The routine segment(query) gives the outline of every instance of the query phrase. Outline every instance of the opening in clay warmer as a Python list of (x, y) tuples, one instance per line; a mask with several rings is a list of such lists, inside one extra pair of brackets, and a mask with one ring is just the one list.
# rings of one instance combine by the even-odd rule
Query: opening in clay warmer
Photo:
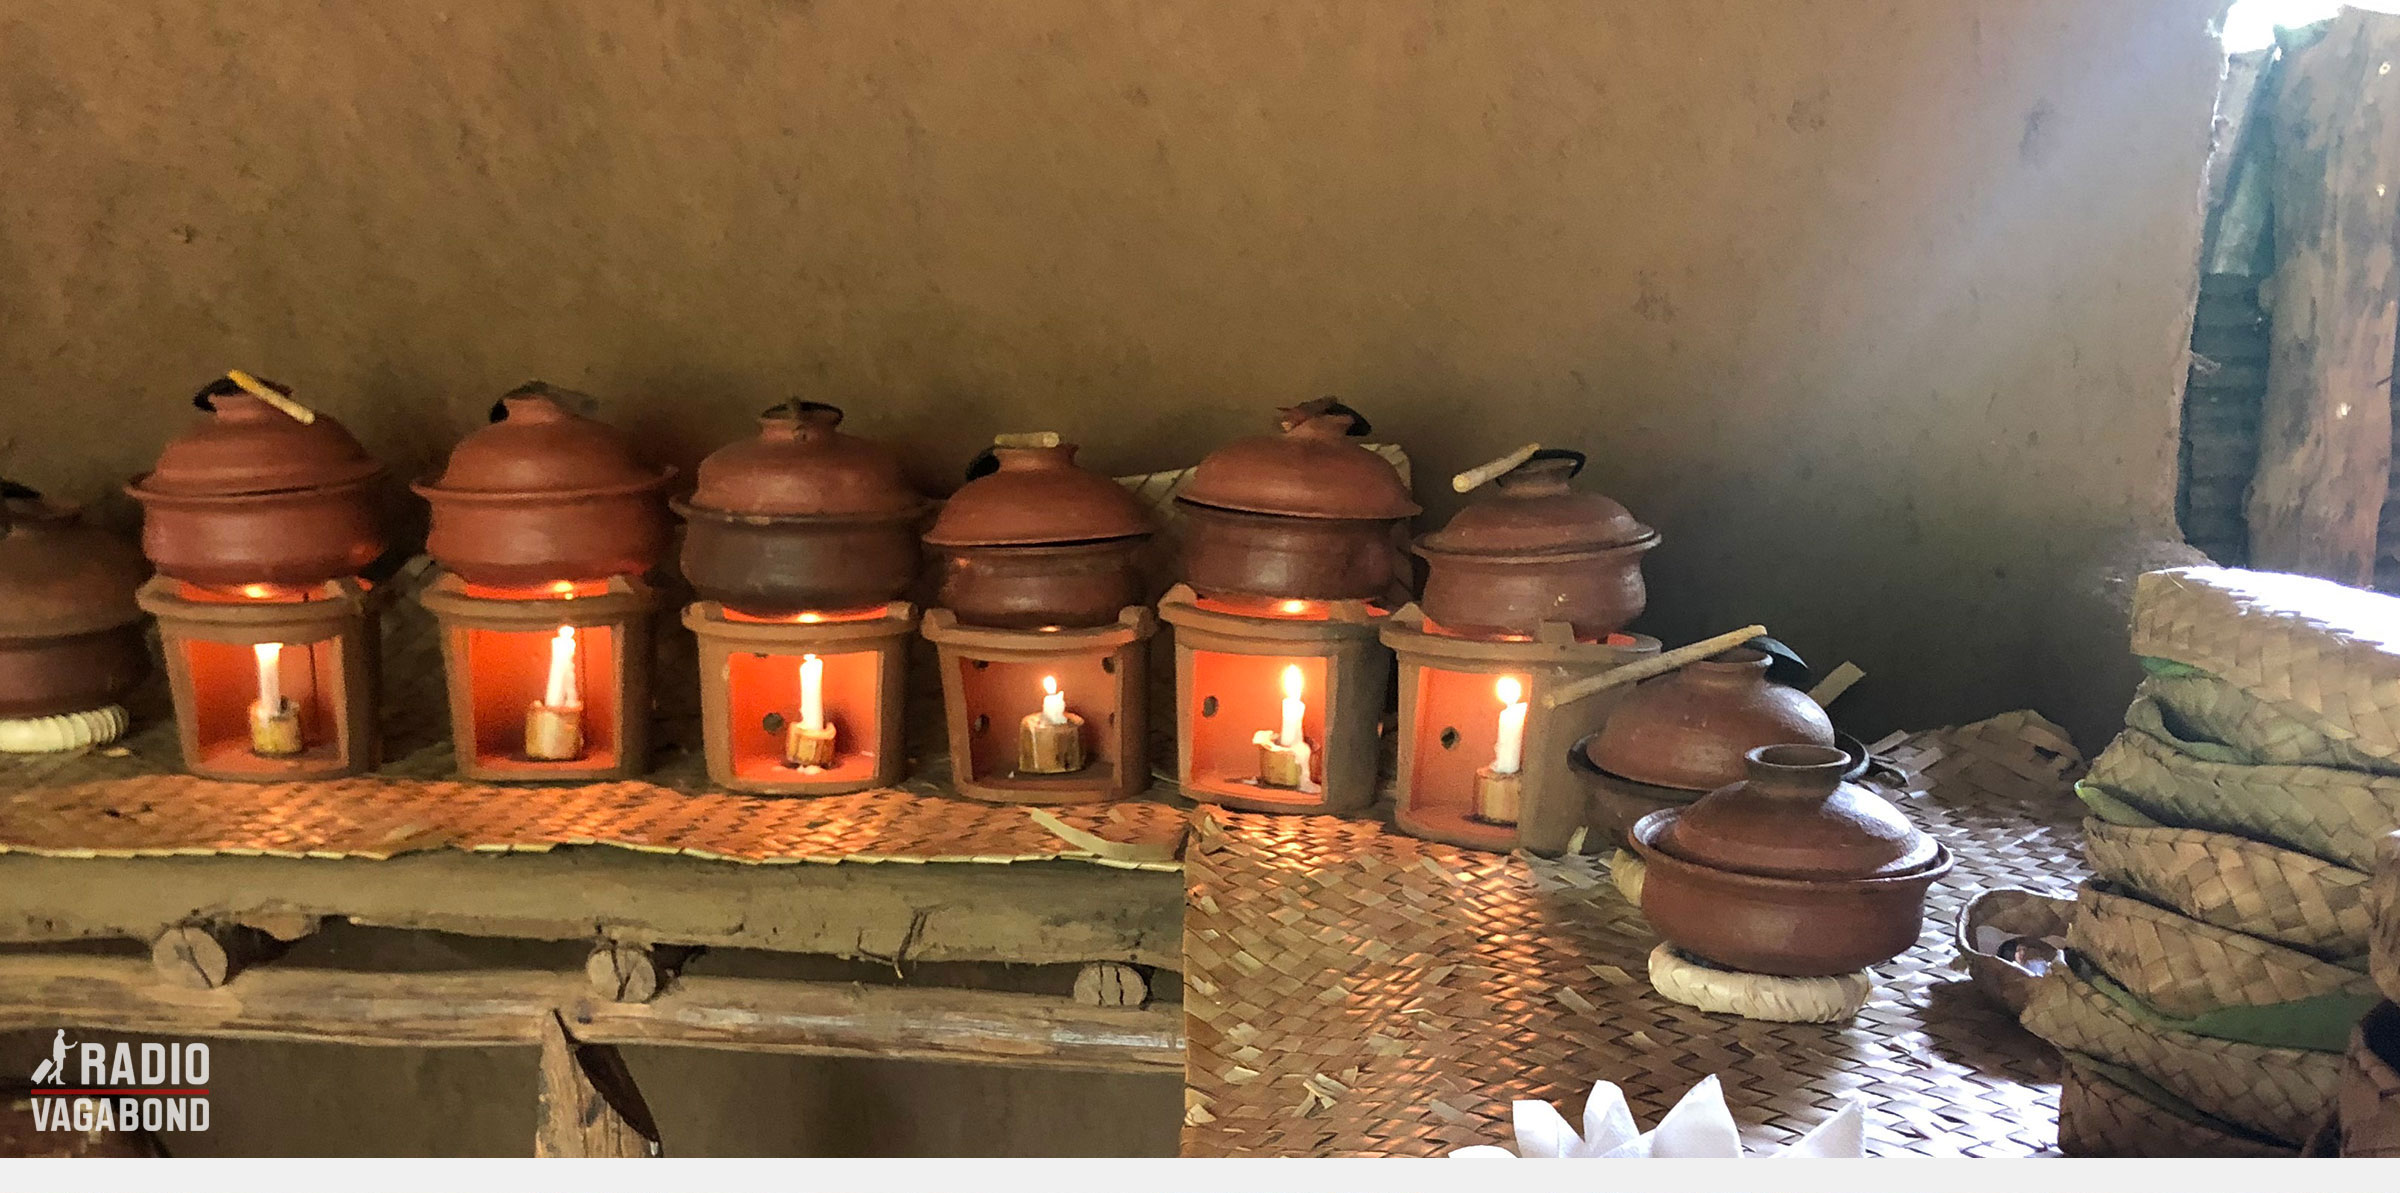
[(137, 595), (141, 607), (157, 616), (186, 769), (210, 778), (267, 781), (333, 777), (358, 773), (376, 766), (376, 617), (365, 581), (349, 578), (312, 585), (201, 586), (161, 576), (148, 581)]
[(954, 785), (969, 797), (1000, 802), (1081, 803), (1121, 799), (1142, 791), (1149, 782), (1144, 704), (1145, 642), (1156, 629), (1149, 609), (1128, 606), (1115, 623), (1094, 627), (1021, 630), (962, 625), (947, 608), (927, 611), (922, 633), (939, 648)]
[(1289, 812), (1345, 811), (1364, 807), (1374, 799), (1381, 738), (1379, 722), (1389, 690), (1391, 655), (1376, 638), (1384, 612), (1364, 602), (1203, 596), (1180, 584), (1161, 600), (1160, 617), (1176, 627), (1178, 783), (1190, 798), (1255, 810)]
[(425, 590), (421, 600), (440, 622), (458, 772), (468, 778), (505, 781), (563, 781), (629, 777), (642, 773), (647, 757), (650, 589), (625, 575), (602, 581), (560, 581), (528, 588), (475, 585), (443, 572)]
[(833, 794), (896, 784), (905, 773), (904, 700), (908, 643), (917, 628), (914, 607), (902, 602), (856, 610), (806, 612), (782, 617), (752, 617), (709, 600), (688, 605), (682, 617), (698, 638), (707, 758), (712, 781), (729, 788), (772, 794)]

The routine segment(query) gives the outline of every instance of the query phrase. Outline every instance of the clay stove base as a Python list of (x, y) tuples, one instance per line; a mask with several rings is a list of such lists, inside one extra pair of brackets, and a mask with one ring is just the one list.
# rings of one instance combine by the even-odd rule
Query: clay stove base
[[(1116, 623), (1097, 627), (1025, 630), (962, 625), (948, 608), (927, 610), (920, 632), (938, 648), (954, 789), (967, 797), (994, 803), (1079, 804), (1127, 799), (1147, 787), (1146, 642), (1157, 626), (1148, 607), (1123, 608)], [(1041, 710), (1043, 677), (1053, 678), (1068, 697), (1068, 710), (1084, 718), (1087, 763), (1081, 770), (1065, 775), (1024, 775), (1017, 772), (1019, 731), (1023, 717)]]
[[(526, 598), (484, 595), (452, 573), (437, 571), (418, 596), (439, 623), (457, 774), (485, 782), (574, 783), (639, 777), (648, 770), (649, 694), (653, 592), (637, 578), (622, 576), (577, 585), (575, 596)], [(523, 750), (527, 707), (540, 693), (552, 635), (561, 626), (576, 627), (586, 755), (561, 761), (532, 759)]]
[[(185, 771), (201, 777), (228, 781), (273, 783), (348, 777), (372, 770), (380, 763), (378, 700), (380, 662), (379, 597), (354, 578), (309, 587), (307, 599), (229, 599), (159, 575), (136, 592), (137, 603), (157, 618)], [(281, 643), (285, 696), (302, 707), (308, 749), (290, 756), (263, 756), (251, 749), (248, 707), (257, 689), (254, 645)]]
[[(1218, 607), (1180, 584), (1160, 600), (1159, 616), (1175, 627), (1177, 782), (1184, 795), (1195, 800), (1243, 810), (1279, 813), (1341, 813), (1364, 809), (1376, 798), (1380, 743), (1379, 724), (1391, 686), (1392, 656), (1377, 637), (1385, 617), (1358, 600), (1325, 603), (1325, 617), (1254, 616)], [(1277, 787), (1261, 783), (1255, 732), (1280, 724), (1280, 674), (1288, 665), (1302, 668), (1306, 709), (1302, 737), (1313, 746), (1312, 776), (1318, 791)]]
[[(720, 602), (700, 601), (686, 607), (681, 620), (696, 634), (706, 761), (711, 782), (730, 790), (777, 796), (833, 795), (894, 786), (906, 778), (905, 720), (908, 646), (918, 629), (916, 609), (906, 602), (890, 602), (880, 613), (858, 616), (829, 615), (815, 622), (730, 616)], [(813, 653), (825, 662), (823, 677), (828, 724), (838, 728), (835, 764), (814, 774), (784, 762), (783, 734), (765, 729), (764, 713), (796, 708), (798, 661)]]

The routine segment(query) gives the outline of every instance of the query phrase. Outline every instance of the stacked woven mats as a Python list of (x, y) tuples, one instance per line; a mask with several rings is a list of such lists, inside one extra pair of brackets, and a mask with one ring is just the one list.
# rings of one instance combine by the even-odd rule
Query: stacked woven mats
[[(2371, 1147), (2365, 1131), (2348, 1141), (2330, 1124), (2357, 1025), (2381, 998), (2367, 962), (2375, 927), (2369, 889), (2378, 850), (2400, 824), (2400, 601), (2307, 578), (2194, 567), (2143, 575), (2136, 593), (2133, 646), (2148, 671), (2118, 736), (2076, 788), (2087, 806), (2087, 859), (2095, 878), (2080, 891), (2064, 973), (2036, 993), (2023, 1023), (2065, 1053), (2059, 1143), (2069, 1154), (2264, 1156)], [(2385, 1110), (2400, 1114), (2400, 1095), (2386, 1088)]]

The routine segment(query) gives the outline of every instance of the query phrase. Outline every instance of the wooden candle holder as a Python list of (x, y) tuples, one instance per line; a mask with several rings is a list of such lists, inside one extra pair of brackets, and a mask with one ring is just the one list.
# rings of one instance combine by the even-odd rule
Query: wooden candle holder
[[(341, 777), (371, 770), (378, 764), (377, 722), (380, 646), (378, 606), (364, 581), (352, 578), (299, 587), (203, 588), (161, 576), (152, 578), (135, 594), (140, 607), (157, 618), (186, 770), (203, 777), (245, 781), (285, 781)], [(284, 698), (271, 716), (259, 718), (255, 706), (260, 681), (254, 646), (268, 642), (284, 645), (276, 668)]]
[[(954, 785), (961, 794), (991, 802), (1068, 804), (1112, 801), (1142, 792), (1150, 781), (1145, 703), (1146, 643), (1157, 627), (1149, 608), (1127, 607), (1112, 624), (1097, 627), (1020, 630), (961, 625), (948, 609), (927, 610), (921, 633), (938, 648)], [(1021, 767), (1025, 719), (1041, 711), (1044, 677), (1053, 677), (1066, 697), (1070, 717), (1082, 719), (1076, 737), (1086, 755), (1082, 767), (1068, 773), (1028, 774)]]
[[(1439, 632), (1413, 603), (1393, 614), (1381, 628), (1381, 640), (1397, 655), (1399, 682), (1399, 753), (1395, 822), (1409, 835), (1477, 849), (1505, 851), (1519, 847), (1551, 856), (1565, 851), (1578, 829), (1585, 829), (1586, 852), (1614, 844), (1580, 780), (1567, 763), (1568, 748), (1598, 727), (1615, 699), (1607, 694), (1548, 710), (1539, 697), (1552, 689), (1659, 652), (1657, 640), (1638, 635), (1614, 634), (1610, 642), (1579, 642), (1565, 623), (1548, 623), (1532, 638), (1505, 640), (1466, 638)], [(1500, 705), (1494, 689), (1501, 676), (1517, 677), (1528, 705), (1521, 766), (1513, 775), (1491, 773)], [(1486, 816), (1514, 799), (1515, 824)]]
[[(1380, 752), (1379, 724), (1390, 689), (1393, 657), (1377, 638), (1384, 616), (1361, 601), (1235, 604), (1200, 597), (1187, 585), (1177, 585), (1160, 601), (1160, 616), (1175, 628), (1177, 780), (1184, 794), (1196, 800), (1255, 811), (1320, 813), (1359, 810), (1375, 800)], [(1273, 731), (1280, 725), (1281, 673), (1294, 664), (1302, 669), (1308, 783), (1289, 782), (1303, 752), (1273, 745)]]
[[(918, 622), (914, 606), (897, 602), (871, 609), (773, 618), (748, 616), (714, 601), (698, 601), (684, 608), (682, 620), (697, 635), (705, 754), (711, 782), (728, 789), (772, 795), (827, 795), (894, 786), (906, 777), (908, 761), (904, 744), (907, 656)], [(801, 663), (811, 653), (821, 659), (825, 727), (810, 732), (797, 721)]]
[[(647, 770), (653, 593), (638, 578), (622, 576), (529, 589), (501, 589), (470, 585), (452, 573), (438, 571), (419, 597), (439, 622), (457, 772), (464, 778), (500, 782), (578, 782), (635, 777)], [(574, 628), (578, 701), (552, 708), (542, 704), (553, 639), (561, 627)]]

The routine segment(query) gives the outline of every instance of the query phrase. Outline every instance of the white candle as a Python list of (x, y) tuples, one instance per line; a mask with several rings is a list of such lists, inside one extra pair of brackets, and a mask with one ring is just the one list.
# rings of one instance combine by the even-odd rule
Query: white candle
[(280, 685), (280, 656), (283, 644), (271, 642), (255, 643), (253, 648), (256, 661), (258, 694), (256, 706), (263, 715), (274, 716), (280, 711), (283, 701)]
[(823, 660), (814, 654), (805, 654), (800, 669), (800, 720), (803, 728), (812, 732), (821, 731), (824, 726), (824, 717), (822, 692)]
[(1496, 682), (1495, 691), (1503, 706), (1498, 719), (1498, 729), (1494, 757), (1490, 768), (1494, 774), (1516, 774), (1521, 768), (1522, 762), (1524, 729), (1529, 706), (1523, 699), (1522, 685), (1515, 677), (1503, 676)]
[(1302, 698), (1304, 679), (1300, 667), (1295, 664), (1287, 666), (1282, 677), (1283, 700), (1281, 706), (1281, 724), (1276, 743), (1286, 748), (1301, 744), (1305, 705)]
[(1060, 691), (1055, 676), (1044, 676), (1043, 683), (1045, 694), (1043, 700), (1041, 716), (1046, 723), (1053, 725), (1062, 725), (1067, 723), (1064, 696)]
[(573, 626), (561, 626), (552, 642), (545, 694), (542, 704), (552, 708), (580, 708), (580, 696), (575, 667), (576, 640)]

